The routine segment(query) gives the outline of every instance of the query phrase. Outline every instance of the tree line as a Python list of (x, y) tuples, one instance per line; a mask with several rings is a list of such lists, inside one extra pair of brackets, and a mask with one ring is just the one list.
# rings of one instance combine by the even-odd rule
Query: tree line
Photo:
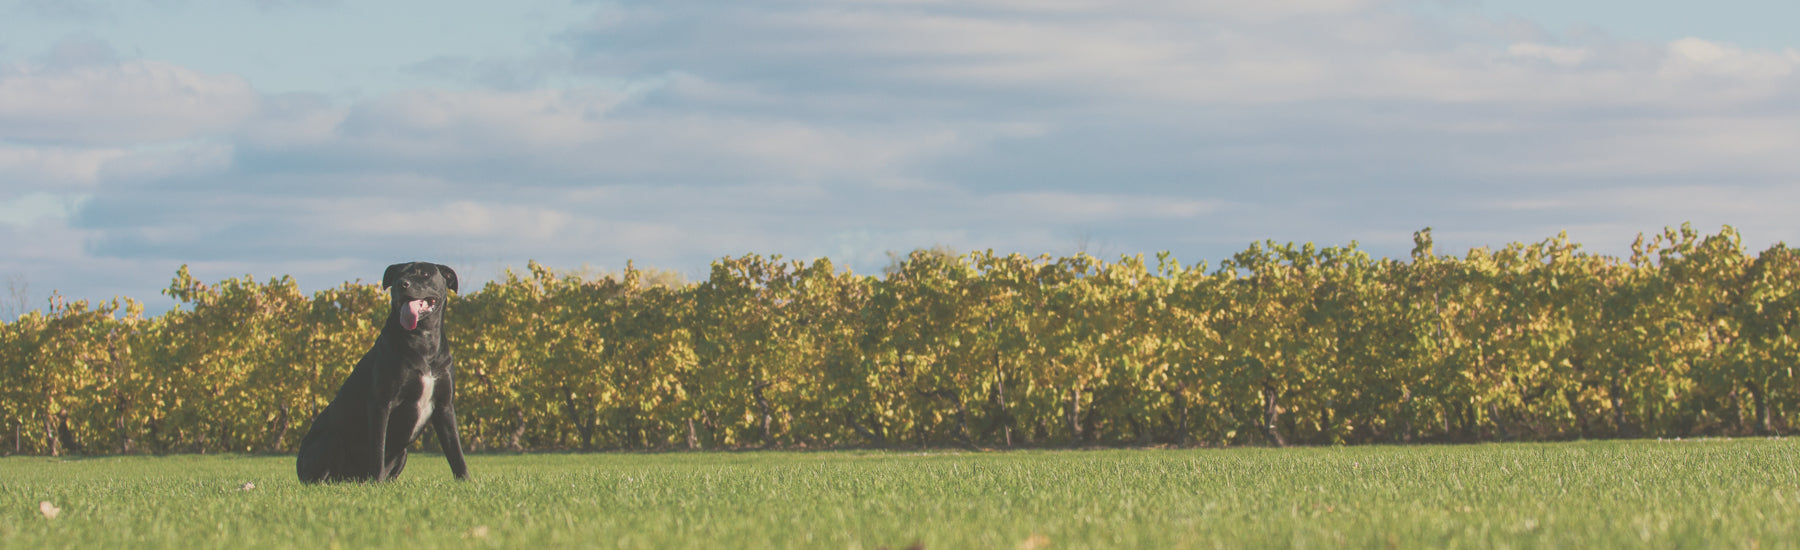
[[(750, 255), (716, 260), (706, 281), (653, 282), (633, 266), (614, 276), (562, 273), (535, 263), (451, 300), (445, 316), (457, 363), (457, 407), (465, 445), (472, 450), (624, 450), (958, 446), (967, 447), (1322, 444), (1784, 434), (1798, 397), (1794, 374), (1800, 257), (1783, 243), (1750, 255), (1733, 227), (1706, 236), (1686, 225), (1636, 239), (1627, 258), (1588, 253), (1565, 236), (1438, 256), (1429, 229), (1419, 231), (1409, 258), (1373, 258), (1357, 247), (1257, 243), (1214, 266), (1183, 264), (1166, 253), (1117, 259), (915, 251), (879, 276), (857, 275), (830, 263)], [(248, 276), (204, 285), (183, 266), (165, 292), (181, 305), (148, 318), (136, 300), (64, 301), (0, 325), (0, 453), (289, 452), (373, 339), (387, 313), (387, 295), (373, 284), (351, 283), (307, 295), (287, 276), (259, 283)]]

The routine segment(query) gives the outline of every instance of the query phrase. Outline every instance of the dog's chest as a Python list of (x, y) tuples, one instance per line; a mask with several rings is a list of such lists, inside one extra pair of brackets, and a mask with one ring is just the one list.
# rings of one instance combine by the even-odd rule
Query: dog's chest
[(433, 396), (437, 378), (433, 374), (427, 373), (420, 378), (421, 387), (417, 401), (414, 405), (417, 413), (416, 420), (411, 432), (415, 438), (425, 425), (434, 411), (434, 403)]

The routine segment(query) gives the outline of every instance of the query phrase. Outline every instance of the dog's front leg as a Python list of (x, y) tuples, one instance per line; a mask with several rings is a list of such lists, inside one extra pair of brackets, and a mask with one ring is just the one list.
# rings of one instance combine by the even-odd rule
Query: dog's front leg
[(392, 413), (397, 392), (381, 391), (382, 389), (378, 383), (375, 398), (370, 401), (371, 408), (369, 416), (371, 423), (370, 430), (371, 444), (374, 472), (374, 481), (383, 483), (387, 479), (386, 456), (386, 446), (389, 422)]
[(460, 443), (460, 439), (452, 405), (447, 403), (436, 412), (432, 423), (447, 460), (455, 478), (459, 480), (468, 480), (467, 468)]
[(385, 443), (387, 435), (387, 430), (391, 408), (385, 399), (375, 399), (370, 402), (369, 418), (371, 423), (369, 431), (372, 463), (375, 482), (384, 482), (386, 477), (385, 458)]
[(456, 422), (454, 407), (454, 382), (450, 369), (446, 368), (444, 377), (436, 382), (441, 386), (436, 393), (440, 402), (436, 404), (431, 422), (455, 478), (459, 480), (468, 480), (468, 473), (460, 441), (459, 431)]

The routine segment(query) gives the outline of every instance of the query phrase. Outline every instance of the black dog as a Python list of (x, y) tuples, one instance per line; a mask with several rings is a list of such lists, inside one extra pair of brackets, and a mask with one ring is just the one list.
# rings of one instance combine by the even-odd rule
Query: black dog
[(457, 289), (457, 276), (451, 268), (438, 264), (415, 262), (388, 266), (381, 285), (391, 290), (391, 310), (373, 348), (362, 357), (328, 406), (316, 416), (298, 451), (297, 472), (302, 482), (388, 480), (398, 477), (405, 465), (408, 445), (420, 435), (427, 422), (432, 425), (455, 477), (462, 481), (468, 478), (453, 408), (452, 358), (443, 329), (443, 312), (449, 292)]

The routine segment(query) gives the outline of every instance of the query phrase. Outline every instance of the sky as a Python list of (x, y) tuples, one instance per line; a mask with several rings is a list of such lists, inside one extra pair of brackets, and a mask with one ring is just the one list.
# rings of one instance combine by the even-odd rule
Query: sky
[(1635, 235), (1689, 222), (1706, 233), (1737, 226), (1753, 251), (1800, 236), (1800, 60), (1800, 4), (1783, 0), (1654, 1), (1594, 0), (1290, 0), (1279, 2), (1124, 0), (799, 0), (689, 1), (0, 0), (0, 279), (8, 283), (0, 312), (43, 307), (52, 291), (69, 299), (136, 298), (155, 313), (175, 304), (160, 294), (182, 264), (203, 281), (290, 276), (306, 291), (377, 279), (387, 264), (423, 259), (456, 267), (467, 291), (534, 260), (558, 270), (619, 271), (627, 261), (705, 279), (711, 260), (750, 253), (831, 261), (859, 273), (879, 273), (890, 253), (935, 246), (1034, 255), (1171, 253), (1186, 263), (1217, 262), (1261, 240), (1359, 246), (1377, 256), (1405, 257), (1414, 231), (1432, 226), (1440, 254), (1545, 239), (1564, 232), (1591, 251), (1624, 256)]

